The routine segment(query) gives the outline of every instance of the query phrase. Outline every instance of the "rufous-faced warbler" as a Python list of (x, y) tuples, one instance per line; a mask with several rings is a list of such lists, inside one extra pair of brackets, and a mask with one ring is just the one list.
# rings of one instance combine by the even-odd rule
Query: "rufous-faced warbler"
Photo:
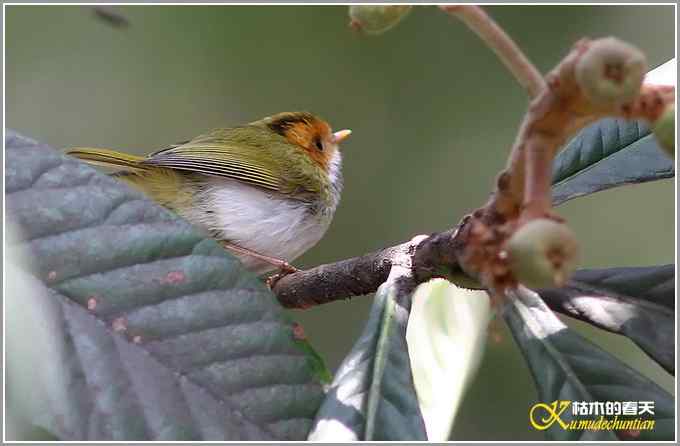
[(342, 130), (334, 133), (325, 121), (307, 112), (284, 112), (241, 126), (214, 130), (189, 140), (155, 152), (145, 157), (97, 148), (75, 148), (68, 150), (68, 154), (91, 163), (122, 169), (112, 175), (140, 190), (154, 200), (205, 231), (238, 257), (248, 269), (260, 274), (279, 268), (290, 268), (289, 263), (316, 244), (328, 229), (339, 201), (342, 189), (341, 156), (338, 145), (350, 135), (351, 130)]

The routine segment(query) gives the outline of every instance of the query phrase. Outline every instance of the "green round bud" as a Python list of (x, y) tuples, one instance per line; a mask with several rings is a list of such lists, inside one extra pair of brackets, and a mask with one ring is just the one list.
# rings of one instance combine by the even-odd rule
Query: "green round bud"
[(366, 33), (375, 35), (383, 33), (397, 25), (411, 10), (411, 5), (393, 5), (389, 6), (383, 5), (353, 5), (349, 7), (350, 26), (358, 30)]
[(613, 106), (631, 101), (638, 94), (647, 70), (647, 65), (645, 56), (638, 48), (612, 37), (594, 40), (577, 63), (575, 69), (576, 80), (583, 90), (586, 97), (594, 104), (600, 106)]
[(529, 222), (518, 229), (507, 242), (506, 249), (511, 270), (519, 282), (530, 288), (544, 288), (564, 285), (575, 269), (578, 258), (578, 243), (572, 231), (564, 224), (548, 219), (537, 219)]
[(661, 115), (653, 125), (653, 132), (661, 147), (668, 153), (670, 157), (675, 158), (675, 107), (673, 104), (669, 104)]

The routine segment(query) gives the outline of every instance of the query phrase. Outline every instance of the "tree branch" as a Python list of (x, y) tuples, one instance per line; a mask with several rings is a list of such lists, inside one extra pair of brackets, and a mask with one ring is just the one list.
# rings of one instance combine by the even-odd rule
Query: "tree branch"
[(412, 269), (416, 283), (421, 283), (437, 276), (452, 278), (462, 273), (454, 255), (455, 229), (427, 236), (416, 236), (411, 241), (361, 256), (286, 275), (277, 281), (272, 288), (279, 301), (284, 307), (302, 309), (321, 304), (374, 292), (388, 277), (393, 265), (407, 266)]
[(411, 248), (411, 242), (405, 243), (361, 256), (329, 264), (321, 265), (311, 269), (297, 272), (284, 276), (275, 283), (272, 290), (277, 296), (280, 303), (287, 308), (304, 308), (333, 301), (371, 293), (375, 291), (387, 278), (391, 269), (393, 260), (401, 253), (408, 252)]

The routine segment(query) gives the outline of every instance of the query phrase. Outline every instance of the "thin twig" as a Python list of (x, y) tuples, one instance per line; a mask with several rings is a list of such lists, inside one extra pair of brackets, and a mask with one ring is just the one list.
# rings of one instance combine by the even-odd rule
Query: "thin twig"
[(536, 97), (545, 86), (544, 78), (537, 69), (529, 60), (512, 39), (480, 7), (472, 5), (441, 5), (441, 10), (461, 20), (489, 46), (522, 86), (528, 91), (530, 98)]

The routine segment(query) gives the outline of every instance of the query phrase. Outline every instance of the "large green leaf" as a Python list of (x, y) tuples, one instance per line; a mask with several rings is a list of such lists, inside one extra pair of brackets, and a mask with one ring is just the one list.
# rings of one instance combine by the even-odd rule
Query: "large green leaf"
[(405, 337), (411, 302), (410, 292), (406, 294), (399, 283), (403, 278), (397, 271), (403, 269), (393, 266), (389, 278), (377, 291), (369, 318), (362, 334), (340, 367), (317, 416), (309, 440), (341, 442), (361, 440), (399, 441), (412, 440), (428, 440), (414, 387)]
[(638, 183), (674, 177), (674, 163), (658, 145), (655, 138), (647, 126), (639, 122), (620, 119), (603, 119), (586, 128), (576, 135), (556, 157), (553, 164), (553, 204), (557, 205), (574, 198), (626, 184)]
[[(674, 413), (674, 398), (656, 384), (566, 327), (547, 306), (536, 293), (525, 288), (521, 288), (515, 292), (509, 293), (509, 301), (504, 310), (504, 317), (530, 368), (538, 389), (539, 402), (548, 404), (556, 400), (596, 402), (619, 401), (655, 401), (654, 430), (641, 430), (637, 439), (660, 441), (673, 439), (675, 426)], [(555, 440), (591, 440), (595, 441), (625, 439), (631, 433), (624, 431), (582, 431), (562, 429), (557, 422), (546, 431), (549, 438)], [(570, 420), (584, 419), (567, 410), (561, 417), (567, 424)]]
[(294, 335), (293, 325), (266, 286), (212, 240), (204, 238), (195, 228), (116, 180), (32, 140), (10, 133), (6, 139), (6, 216), (23, 235), (10, 249), (25, 252), (31, 264), (30, 273), (43, 284), (55, 313), (55, 332), (59, 361), (31, 365), (50, 368), (51, 373), (62, 376), (67, 388), (48, 388), (41, 396), (40, 412), (31, 421), (63, 440), (268, 440), (305, 439), (324, 394), (318, 379), (319, 358), (306, 353)]
[(675, 309), (674, 264), (665, 266), (626, 268), (590, 269), (577, 271), (565, 287), (548, 289), (538, 291), (541, 297), (552, 309), (592, 324), (609, 331), (627, 336), (670, 373), (675, 373)]

